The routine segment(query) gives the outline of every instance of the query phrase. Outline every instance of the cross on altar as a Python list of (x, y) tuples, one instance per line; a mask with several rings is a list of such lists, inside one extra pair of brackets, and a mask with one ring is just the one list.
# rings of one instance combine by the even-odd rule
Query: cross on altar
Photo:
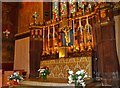
[(3, 35), (4, 33), (7, 38), (8, 36), (10, 33), (11, 32), (6, 29), (7, 30), (3, 31)]

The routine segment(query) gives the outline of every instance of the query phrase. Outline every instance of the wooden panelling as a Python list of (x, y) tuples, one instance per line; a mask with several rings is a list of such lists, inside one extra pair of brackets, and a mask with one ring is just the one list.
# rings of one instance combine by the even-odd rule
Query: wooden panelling
[(12, 72), (13, 68), (13, 62), (8, 62), (10, 63), (2, 63), (2, 70), (5, 71), (10, 71), (11, 70)]
[[(13, 61), (14, 59), (14, 36), (17, 32), (18, 24), (18, 3), (16, 2), (11, 2), (13, 3), (9, 2), (3, 2), (2, 5), (2, 57), (2, 61), (6, 63), (9, 62)], [(7, 38), (6, 36), (3, 32), (5, 32), (5, 30), (8, 30), (10, 33), (8, 36)], [(3, 69), (5, 69), (4, 66)], [(13, 68), (12, 66), (11, 68)]]
[[(112, 78), (113, 73), (118, 72), (119, 72), (119, 68), (117, 67), (119, 67), (117, 54), (116, 51), (115, 38), (115, 34), (114, 30), (115, 31), (113, 18), (112, 17), (114, 16), (110, 16), (113, 14), (111, 13), (110, 13), (106, 15), (108, 16), (107, 17), (103, 19), (102, 17), (101, 19), (101, 23), (99, 23), (100, 27), (97, 23), (96, 26), (96, 27), (97, 28), (97, 26), (99, 27), (95, 30), (97, 31), (97, 39), (96, 37), (97, 41), (96, 39), (97, 46), (97, 50), (98, 66), (98, 71), (101, 75), (102, 79), (105, 79), (107, 78), (107, 84), (103, 81), (105, 80), (102, 80), (104, 86), (105, 85), (114, 85), (115, 83), (116, 82), (110, 81), (108, 80), (113, 80), (113, 76)], [(113, 11), (109, 8), (110, 11), (109, 12)], [(109, 16), (110, 20), (108, 18)], [(117, 78), (117, 73), (116, 76)], [(117, 80), (116, 81), (117, 83)]]
[(42, 53), (43, 46), (42, 45), (42, 41), (38, 40), (32, 40), (31, 38), (30, 43), (30, 77), (33, 78), (34, 78), (38, 76), (38, 73), (37, 72), (40, 66), (41, 55)]
[(51, 7), (51, 2), (43, 2), (43, 18), (46, 22), (47, 21), (51, 19), (51, 10), (52, 12)]

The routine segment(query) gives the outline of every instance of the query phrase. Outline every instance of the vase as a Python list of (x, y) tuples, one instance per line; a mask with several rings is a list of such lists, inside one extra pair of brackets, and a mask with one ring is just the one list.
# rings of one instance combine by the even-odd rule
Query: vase
[(78, 88), (79, 84), (75, 79), (75, 88)]

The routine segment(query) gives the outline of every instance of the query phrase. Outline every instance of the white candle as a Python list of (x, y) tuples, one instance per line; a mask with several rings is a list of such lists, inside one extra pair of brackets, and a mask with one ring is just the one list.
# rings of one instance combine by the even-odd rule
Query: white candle
[(49, 32), (50, 30), (48, 26), (48, 28), (48, 49), (49, 47)]
[(74, 19), (73, 22), (73, 33), (75, 33), (74, 26)]
[(55, 28), (53, 24), (53, 40), (55, 36)]
[(45, 31), (45, 27), (43, 27), (43, 51), (45, 51), (45, 44), (44, 40), (45, 36), (44, 29)]
[(79, 19), (79, 22), (80, 32), (82, 36), (82, 30), (81, 19)]
[(73, 22), (73, 44), (74, 46), (75, 38), (75, 34), (74, 23), (74, 19)]

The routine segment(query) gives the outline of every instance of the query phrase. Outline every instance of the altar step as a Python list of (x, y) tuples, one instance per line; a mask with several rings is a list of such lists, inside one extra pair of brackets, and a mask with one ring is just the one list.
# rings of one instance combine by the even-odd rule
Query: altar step
[[(44, 88), (75, 88), (74, 85), (75, 87), (74, 83), (72, 84), (68, 84), (66, 81), (66, 80), (59, 79), (61, 80), (53, 79), (51, 81), (51, 79), (44, 81), (42, 79), (42, 81), (38, 79), (34, 80), (36, 79), (31, 79), (23, 81), (20, 83), (20, 84), (19, 88), (24, 88), (22, 87), (26, 88), (30, 87), (28, 88), (35, 88), (33, 87), (37, 88), (35, 87)], [(101, 83), (99, 82), (93, 82), (93, 80), (90, 80), (86, 81), (87, 86), (84, 88), (97, 88), (101, 87)]]

